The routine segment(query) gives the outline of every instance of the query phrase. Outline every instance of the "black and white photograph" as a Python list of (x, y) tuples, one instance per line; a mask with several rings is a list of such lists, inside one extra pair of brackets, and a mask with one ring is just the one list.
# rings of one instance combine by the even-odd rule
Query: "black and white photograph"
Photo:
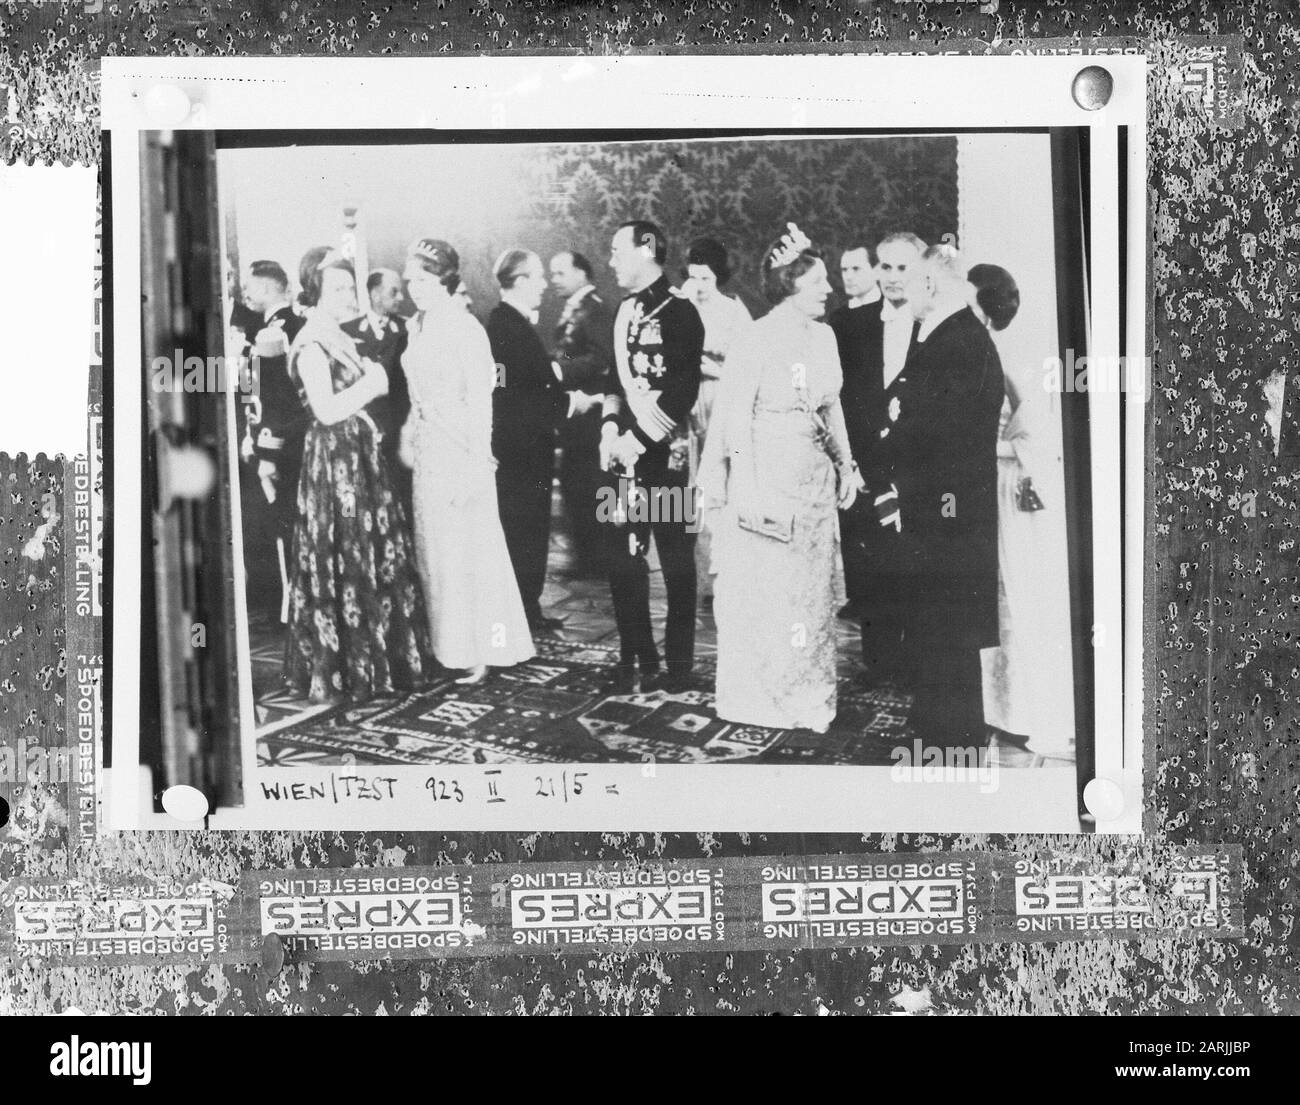
[[(173, 768), (215, 743), (238, 790), (276, 803), (298, 770), (465, 767), (630, 765), (643, 780), (677, 767), (764, 769), (878, 768), (894, 784), (961, 779), (976, 796), (1025, 785), (1076, 831), (1096, 759), (1095, 499), (1097, 429), (1079, 364), (1089, 351), (1088, 131), (1077, 127), (837, 129), (807, 127), (649, 134), (390, 130), (144, 130), (120, 138), (138, 146), (142, 280), (181, 302), (152, 315), (146, 288), (141, 398), (152, 420), (145, 481), (161, 486), (152, 555), (142, 558), (141, 686), (160, 722), (141, 728), (141, 760)], [(214, 699), (226, 726), (214, 742), (200, 719)], [(179, 307), (204, 353), (168, 329)], [(198, 725), (173, 725), (199, 683)], [(193, 603), (166, 593), (190, 569)]]

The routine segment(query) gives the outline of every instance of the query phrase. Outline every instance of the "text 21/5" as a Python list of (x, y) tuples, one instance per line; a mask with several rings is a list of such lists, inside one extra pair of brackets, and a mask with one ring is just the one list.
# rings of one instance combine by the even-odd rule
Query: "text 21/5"
[(583, 781), (589, 773), (584, 771), (576, 772), (571, 775), (566, 770), (559, 775), (560, 785), (557, 789), (555, 776), (535, 776), (536, 796), (543, 797), (562, 797), (566, 803), (571, 795), (575, 797), (582, 794), (584, 786)]

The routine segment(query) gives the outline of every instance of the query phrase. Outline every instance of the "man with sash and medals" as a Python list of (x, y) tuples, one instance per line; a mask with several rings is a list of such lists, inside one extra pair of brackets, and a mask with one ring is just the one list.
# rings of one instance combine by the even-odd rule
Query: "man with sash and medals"
[[(610, 263), (620, 286), (626, 293), (613, 324), (616, 369), (603, 403), (600, 454), (601, 468), (608, 473), (616, 504), (610, 528), (610, 589), (620, 638), (620, 657), (609, 685), (614, 693), (633, 693), (640, 678), (640, 691), (662, 690), (672, 693), (686, 689), (693, 666), (697, 586), (694, 552), (697, 517), (689, 473), (688, 420), (699, 393), (705, 328), (692, 302), (674, 294), (663, 271), (667, 250), (666, 236), (656, 224), (636, 219), (619, 227), (612, 240)], [(645, 557), (652, 534), (668, 594), (663, 668), (654, 636), (649, 607), (649, 571)]]

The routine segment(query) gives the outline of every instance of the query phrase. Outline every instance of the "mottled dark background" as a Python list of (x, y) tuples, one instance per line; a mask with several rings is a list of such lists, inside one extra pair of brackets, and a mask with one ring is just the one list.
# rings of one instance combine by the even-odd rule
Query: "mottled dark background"
[[(412, 54), (553, 48), (615, 52), (629, 48), (858, 43), (879, 50), (982, 50), (1011, 38), (1134, 36), (1151, 55), (1150, 167), (1155, 385), (1149, 402), (1147, 644), (1148, 838), (1141, 848), (1158, 875), (1162, 845), (1201, 841), (1244, 845), (1247, 937), (1226, 943), (1189, 938), (800, 953), (657, 953), (290, 967), (272, 979), (256, 967), (51, 969), (25, 962), (0, 967), (0, 1008), (18, 1011), (242, 1012), (611, 1013), (817, 1012), (1280, 1013), (1300, 1008), (1296, 912), (1300, 591), (1300, 446), (1266, 428), (1271, 418), (1295, 427), (1292, 411), (1270, 410), (1268, 397), (1285, 380), (1288, 405), (1296, 404), (1297, 153), (1300, 149), (1300, 12), (1293, 3), (1171, 2), (1140, 12), (1125, 2), (1037, 4), (671, 3), (641, 10), (627, 4), (448, 3), (356, 10), (344, 4), (263, 3), (241, 11), (188, 4), (108, 5), (93, 14), (76, 5), (11, 4), (2, 9), (0, 81), (12, 87), (21, 125), (8, 138), (18, 156), (94, 160), (99, 152), (92, 61), (103, 54)], [(1103, 838), (569, 834), (195, 834), (115, 836), (84, 852), (62, 848), (58, 809), (27, 793), (0, 838), (0, 874), (196, 873), (231, 882), (244, 867), (904, 850), (988, 847), (1032, 854), (1051, 845), (1105, 857), (1118, 845)], [(0, 628), (31, 624), (30, 632), (0, 635), (1, 726), (44, 735), (62, 726), (60, 637), (63, 551), (56, 534), (40, 561), (23, 555), (60, 465), (0, 460)], [(1214, 112), (1183, 94), (1183, 72), (1201, 35), (1242, 35), (1241, 127), (1216, 126)]]

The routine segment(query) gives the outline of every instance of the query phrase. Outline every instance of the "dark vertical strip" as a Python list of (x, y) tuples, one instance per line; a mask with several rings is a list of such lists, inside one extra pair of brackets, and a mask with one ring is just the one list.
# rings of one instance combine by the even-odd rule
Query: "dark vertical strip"
[(1070, 360), (1087, 354), (1090, 289), (1088, 274), (1090, 251), (1088, 174), (1089, 158), (1087, 129), (1062, 128), (1051, 131), (1057, 287), (1057, 310), (1060, 353), (1063, 365), (1061, 398), (1074, 683), (1075, 731), (1079, 813), (1086, 827), (1092, 827), (1083, 803), (1083, 789), (1095, 774), (1095, 735), (1093, 623), (1094, 612), (1092, 536), (1092, 495), (1090, 471), (1090, 421), (1087, 392), (1074, 391)]
[[(224, 391), (201, 391), (186, 395), (184, 434), (190, 443), (212, 458), (217, 470), (215, 486), (205, 498), (185, 503), (182, 508), (187, 539), (182, 550), (190, 555), (183, 568), (191, 626), (202, 626), (202, 644), (192, 635), (185, 652), (189, 673), (191, 715), (199, 738), (191, 783), (205, 792), (212, 806), (231, 801), (238, 793), (238, 687), (233, 633), (233, 554), (227, 534), (232, 514), (224, 464), (231, 446), (226, 429), (227, 397)], [(217, 375), (224, 386), (224, 336), (214, 139), (207, 131), (177, 131), (175, 137), (177, 180), (177, 256), (184, 262), (178, 307), (189, 325), (182, 344), (183, 352), (223, 366)]]
[[(155, 528), (158, 476), (145, 367), (152, 356), (160, 354), (159, 343), (154, 338), (155, 324), (150, 320), (166, 306), (151, 275), (162, 265), (160, 244), (166, 217), (159, 149), (155, 135), (126, 136), (140, 143), (140, 213), (141, 359), (139, 375), (141, 461), (140, 574), (140, 664), (138, 685), (139, 701), (139, 764), (152, 768), (156, 793), (173, 781), (166, 778), (163, 758), (162, 651), (157, 629), (159, 622)], [(123, 769), (132, 771), (136, 765), (127, 765)]]
[[(102, 684), (100, 697), (102, 713), (102, 762), (105, 769), (112, 767), (112, 655), (113, 507), (114, 470), (113, 465), (114, 428), (113, 405), (114, 389), (114, 315), (112, 177), (111, 134), (105, 130), (101, 135), (100, 187), (101, 192), (102, 324), (101, 382), (102, 442), (103, 505), (102, 584), (101, 600)], [(92, 441), (88, 448), (93, 450), (96, 444)]]

